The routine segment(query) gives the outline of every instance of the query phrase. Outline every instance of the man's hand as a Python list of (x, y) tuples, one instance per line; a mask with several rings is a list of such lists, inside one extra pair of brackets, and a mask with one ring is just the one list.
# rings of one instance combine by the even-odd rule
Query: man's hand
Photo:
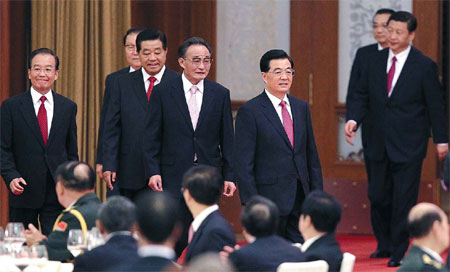
[(226, 181), (224, 182), (224, 186), (223, 195), (226, 197), (232, 197), (235, 191), (236, 191), (236, 187), (234, 183), (230, 181)]
[(30, 223), (28, 226), (28, 229), (26, 230), (25, 231), (26, 242), (28, 246), (32, 246), (32, 245), (41, 241), (45, 239), (47, 239), (47, 237), (41, 233), (39, 231), (34, 225)]
[(103, 165), (101, 164), (96, 164), (96, 172), (98, 176), (102, 179), (103, 179)]
[(222, 251), (219, 252), (220, 258), (223, 264), (226, 264), (228, 261), (229, 254), (235, 251), (240, 249), (240, 247), (239, 245), (235, 245), (235, 247), (233, 248), (229, 246), (224, 246)]
[(349, 144), (353, 146), (354, 144), (351, 138), (354, 138), (356, 134), (357, 125), (355, 121), (350, 120), (345, 124), (344, 131), (346, 136), (346, 140)]
[[(18, 195), (22, 194), (24, 190), (24, 186), (23, 188), (22, 186), (26, 185), (28, 185), (27, 184), (23, 178), (15, 178), (10, 182), (9, 186), (13, 194)], [(23, 185), (21, 186), (21, 183)]]
[(103, 179), (106, 183), (107, 187), (111, 190), (113, 190), (112, 182), (115, 182), (116, 178), (116, 172), (110, 171), (107, 171), (103, 172)]
[(445, 157), (449, 151), (449, 147), (448, 144), (436, 144), (436, 148), (438, 157), (440, 161), (443, 161)]
[(163, 191), (162, 184), (162, 179), (160, 175), (154, 175), (150, 177), (148, 185), (153, 191), (158, 191), (162, 192)]

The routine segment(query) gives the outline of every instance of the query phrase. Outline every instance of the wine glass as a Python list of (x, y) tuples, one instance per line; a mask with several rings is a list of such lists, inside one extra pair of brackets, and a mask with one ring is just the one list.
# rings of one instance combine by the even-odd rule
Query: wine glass
[(14, 255), (13, 261), (16, 266), (22, 271), (31, 263), (31, 252), (28, 246), (21, 246), (15, 250)]
[(46, 264), (48, 260), (48, 252), (46, 246), (42, 245), (33, 245), (31, 248), (31, 250), (32, 264), (35, 265), (42, 270), (42, 269)]
[(24, 227), (23, 223), (19, 222), (11, 222), (7, 224), (4, 237), (5, 242), (9, 244), (12, 248), (14, 251), (18, 251), (26, 240), (26, 239), (24, 231)]
[(69, 231), (69, 233), (67, 241), (67, 247), (74, 257), (76, 257), (82, 253), (84, 249), (85, 250), (87, 246), (86, 236), (84, 232), (82, 230), (78, 229), (73, 229)]
[(99, 230), (95, 227), (94, 227), (89, 231), (88, 235), (87, 248), (88, 250), (92, 250), (94, 248), (104, 244), (104, 240), (102, 235)]

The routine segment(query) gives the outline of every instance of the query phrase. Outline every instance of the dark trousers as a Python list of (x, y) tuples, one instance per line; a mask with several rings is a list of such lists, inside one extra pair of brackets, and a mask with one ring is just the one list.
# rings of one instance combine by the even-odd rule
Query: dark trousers
[[(139, 195), (144, 192), (152, 192), (152, 190), (150, 187), (146, 186), (140, 189), (129, 189), (119, 188), (120, 195), (126, 197), (132, 201), (134, 202)], [(113, 195), (108, 195), (111, 196)]]
[(112, 182), (113, 188), (113, 190), (111, 190), (106, 186), (107, 193), (106, 191), (106, 197), (108, 198), (112, 196), (116, 196), (120, 195), (120, 190), (118, 185), (118, 181), (116, 178), (116, 180), (113, 184)]
[(299, 231), (299, 226), (298, 228), (300, 213), (301, 215), (301, 206), (305, 198), (305, 194), (301, 185), (301, 181), (298, 179), (296, 198), (291, 213), (287, 215), (281, 216), (279, 222), (278, 235), (294, 243), (303, 243), (304, 239)]
[[(57, 199), (55, 188), (55, 183), (51, 176), (49, 172), (47, 176), (45, 198), (44, 202), (42, 206), (34, 209), (26, 208), (19, 208), (9, 207), (9, 222), (22, 222), (27, 230), (30, 223), (41, 230), (42, 234), (49, 235), (53, 228), (54, 223), (61, 212), (62, 212), (63, 208), (59, 203)], [(25, 190), (27, 189), (25, 185)]]
[(393, 162), (386, 156), (384, 160), (377, 161), (366, 159), (370, 166), (366, 168), (368, 171), (368, 194), (371, 205), (371, 220), (373, 231), (378, 243), (377, 249), (383, 251), (391, 252), (393, 260), (400, 261), (403, 257), (409, 245), (409, 236), (406, 225), (408, 213), (413, 206), (417, 203), (422, 165), (423, 159), (406, 163), (399, 163)]

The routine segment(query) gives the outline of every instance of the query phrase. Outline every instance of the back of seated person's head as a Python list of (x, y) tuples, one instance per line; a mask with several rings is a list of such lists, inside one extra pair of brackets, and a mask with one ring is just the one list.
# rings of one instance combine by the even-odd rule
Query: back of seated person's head
[(70, 161), (59, 165), (56, 171), (56, 182), (61, 184), (67, 189), (78, 192), (82, 192), (92, 190), (94, 189), (96, 176), (92, 168), (87, 164), (83, 162), (75, 161)]
[(189, 265), (184, 267), (182, 271), (189, 272), (231, 272), (236, 271), (232, 264), (229, 262), (222, 262), (222, 261), (218, 253), (209, 252), (196, 256), (189, 264)]
[(302, 205), (302, 209), (301, 214), (304, 216), (309, 216), (314, 227), (318, 232), (330, 233), (334, 232), (341, 218), (341, 212), (342, 214), (341, 206), (337, 200), (332, 196), (322, 191), (313, 191), (307, 195)]
[(157, 244), (166, 242), (174, 231), (177, 223), (178, 206), (174, 199), (165, 193), (163, 192), (147, 192), (140, 195), (136, 201), (136, 217), (140, 233), (142, 234), (147, 241)]
[(218, 203), (220, 199), (221, 195), (223, 191), (224, 181), (218, 169), (214, 167), (205, 165), (198, 165), (200, 166), (195, 166), (188, 170), (184, 175), (182, 183), (182, 187), (184, 190), (188, 190), (190, 194), (196, 202), (206, 205), (212, 205)]
[(130, 231), (134, 225), (136, 221), (136, 209), (134, 204), (128, 199), (122, 196), (113, 196), (108, 198), (106, 202), (102, 204), (99, 210), (98, 215), (98, 220), (101, 224), (102, 229), (107, 233), (111, 233), (121, 231)]
[(255, 237), (266, 237), (275, 234), (278, 228), (279, 220), (279, 211), (277, 205), (267, 198), (260, 196), (253, 196), (243, 208), (241, 214), (241, 221), (243, 226), (247, 232), (251, 235)]

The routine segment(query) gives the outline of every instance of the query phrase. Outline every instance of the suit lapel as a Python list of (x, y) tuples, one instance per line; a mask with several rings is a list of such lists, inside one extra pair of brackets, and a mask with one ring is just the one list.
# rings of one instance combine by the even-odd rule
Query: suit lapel
[(136, 96), (139, 103), (144, 109), (145, 110), (147, 110), (147, 105), (148, 101), (145, 88), (145, 84), (143, 80), (143, 76), (141, 68), (135, 72), (131, 73), (130, 75), (133, 80), (133, 85), (132, 89), (133, 92)]
[(22, 104), (21, 110), (24, 118), (27, 123), (30, 127), (32, 132), (38, 139), (38, 140), (42, 147), (46, 148), (45, 147), (42, 136), (37, 118), (34, 107), (30, 91), (28, 91), (22, 98), (21, 104)]
[(206, 217), (203, 221), (200, 226), (194, 234), (194, 235), (191, 242), (188, 246), (188, 250), (186, 253), (186, 258), (187, 258), (192, 254), (192, 250), (196, 248), (196, 245), (200, 239), (203, 233), (204, 228), (208, 225), (208, 221), (214, 216), (214, 214), (218, 212), (219, 211), (214, 211)]
[(286, 133), (279, 117), (273, 105), (268, 96), (267, 96), (265, 92), (264, 91), (261, 95), (261, 102), (260, 104), (263, 109), (262, 111), (266, 118), (267, 118), (274, 128), (280, 135), (287, 145), (292, 149), (292, 146)]
[(61, 127), (61, 122), (63, 121), (64, 113), (63, 109), (64, 107), (64, 100), (58, 95), (53, 91), (52, 91), (54, 107), (53, 111), (53, 115), (49, 136), (47, 146), (50, 145), (52, 141), (55, 136), (53, 135), (57, 134), (57, 130)]
[(399, 76), (392, 92), (390, 98), (391, 99), (396, 96), (399, 91), (401, 91), (402, 85), (409, 81), (409, 76), (413, 74), (411, 70), (413, 69), (414, 63), (416, 59), (415, 56), (415, 52), (413, 48), (412, 47), (408, 55), (405, 63)]
[(203, 93), (202, 104), (197, 124), (197, 128), (201, 125), (202, 121), (206, 118), (209, 109), (214, 97), (214, 92), (210, 83), (210, 82), (205, 79), (204, 82), (204, 89)]
[(176, 80), (172, 81), (171, 88), (170, 92), (175, 102), (175, 103), (180, 111), (182, 116), (189, 128), (193, 131), (193, 126), (191, 120), (189, 111), (184, 91), (181, 77), (180, 77)]
[(293, 125), (294, 129), (294, 150), (297, 150), (299, 147), (301, 131), (303, 129), (300, 125), (300, 118), (304, 116), (300, 113), (300, 108), (294, 99), (290, 99), (290, 95), (288, 95), (292, 116)]

